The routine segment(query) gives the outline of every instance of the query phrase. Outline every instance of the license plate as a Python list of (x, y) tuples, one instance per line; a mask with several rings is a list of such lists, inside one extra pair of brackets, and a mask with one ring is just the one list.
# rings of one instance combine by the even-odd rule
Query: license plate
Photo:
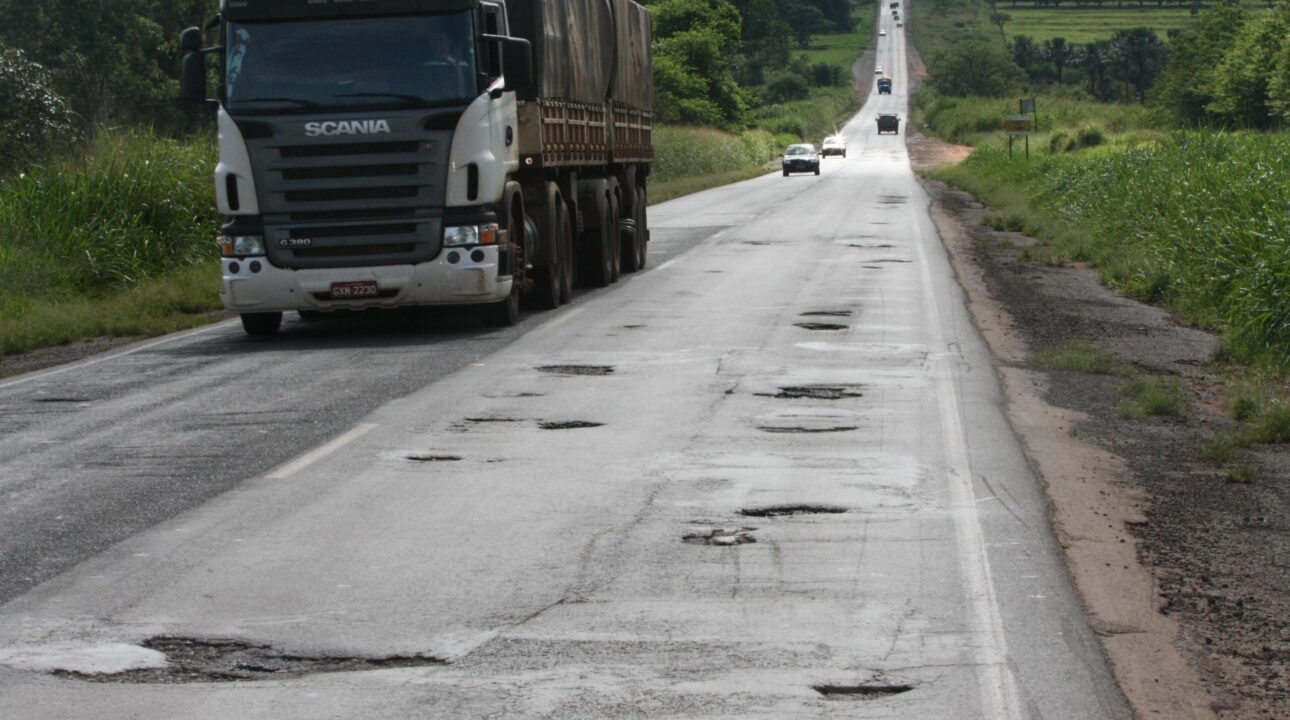
[(343, 299), (376, 297), (378, 293), (377, 281), (352, 281), (350, 282), (335, 282), (331, 284), (330, 293), (332, 299)]

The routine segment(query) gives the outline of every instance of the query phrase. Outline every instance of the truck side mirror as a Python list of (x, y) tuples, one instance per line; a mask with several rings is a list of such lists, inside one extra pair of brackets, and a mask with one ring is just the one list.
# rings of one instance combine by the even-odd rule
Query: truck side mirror
[(181, 81), (181, 97), (184, 101), (203, 104), (207, 102), (207, 89), (206, 66), (202, 48), (202, 32), (200, 28), (191, 27), (181, 32), (180, 47), (182, 54)]
[(504, 37), (499, 37), (502, 51), (503, 67), (507, 90), (520, 91), (531, 87), (534, 82), (533, 55), (530, 43), (527, 39)]

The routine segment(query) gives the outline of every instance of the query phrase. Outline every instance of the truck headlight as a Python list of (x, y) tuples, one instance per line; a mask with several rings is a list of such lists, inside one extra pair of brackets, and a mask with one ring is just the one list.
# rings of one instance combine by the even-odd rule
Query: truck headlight
[(499, 229), (499, 224), (492, 224), (463, 226), (452, 226), (444, 228), (444, 245), (451, 247), (478, 245), (492, 245), (498, 243)]
[(248, 235), (226, 236), (221, 235), (217, 240), (222, 256), (231, 257), (265, 256), (265, 247), (263, 237), (258, 235)]

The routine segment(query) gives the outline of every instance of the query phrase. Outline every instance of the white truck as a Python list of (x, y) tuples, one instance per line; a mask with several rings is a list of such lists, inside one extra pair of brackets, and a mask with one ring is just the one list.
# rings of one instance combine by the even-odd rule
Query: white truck
[[(220, 151), (215, 176), (217, 206), (228, 221), (220, 230), (224, 305), (240, 315), (247, 334), (264, 336), (278, 332), (284, 310), (311, 316), (334, 312), (407, 306), (479, 305), (486, 323), (505, 326), (518, 322), (522, 292), (540, 309), (568, 302), (575, 281), (600, 287), (644, 266), (649, 235), (646, 213), (647, 180), (653, 155), (651, 31), (649, 11), (632, 0), (222, 0), (220, 14), (205, 27), (218, 40), (208, 48), (201, 27), (183, 32), (183, 98), (216, 107)], [(214, 98), (207, 98), (208, 56), (217, 58), (219, 84)]]

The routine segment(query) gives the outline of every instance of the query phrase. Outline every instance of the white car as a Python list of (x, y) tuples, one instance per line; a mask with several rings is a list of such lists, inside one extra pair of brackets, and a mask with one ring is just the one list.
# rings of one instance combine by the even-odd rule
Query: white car
[(885, 29), (880, 29), (878, 35), (881, 37), (885, 37), (886, 33)]
[(822, 144), (821, 157), (827, 157), (833, 155), (839, 155), (844, 158), (846, 157), (846, 142), (844, 138), (839, 135), (825, 137)]
[(877, 75), (882, 75), (884, 71), (882, 67), (880, 66), (876, 66), (874, 70), (874, 74)]

